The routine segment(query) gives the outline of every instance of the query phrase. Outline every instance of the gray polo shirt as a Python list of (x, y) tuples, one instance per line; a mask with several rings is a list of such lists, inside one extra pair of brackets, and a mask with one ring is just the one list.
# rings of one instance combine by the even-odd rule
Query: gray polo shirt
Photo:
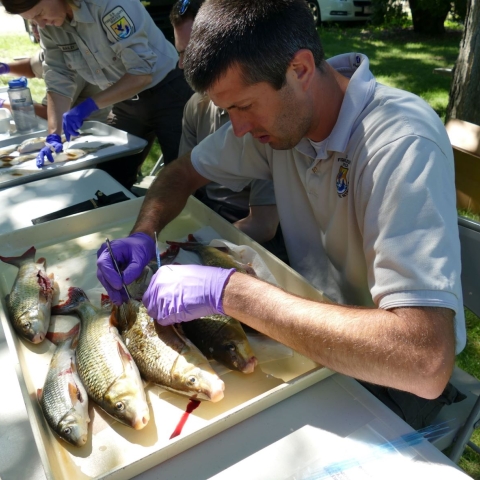
[(294, 149), (279, 151), (255, 141), (250, 134), (238, 139), (227, 124), (198, 145), (192, 152), (192, 165), (201, 175), (237, 190), (242, 189), (251, 178), (273, 179), (280, 221), (291, 266), (310, 281), (317, 288), (339, 303), (384, 308), (419, 306), (445, 307), (456, 311), (456, 352), (460, 352), (465, 346), (466, 334), (460, 275), (461, 269), (452, 148), (442, 122), (428, 104), (413, 94), (378, 84), (370, 71), (368, 57), (353, 53), (333, 57), (329, 62), (335, 69), (351, 79), (336, 123), (329, 137), (314, 147), (305, 137)]
[(178, 55), (173, 45), (167, 41), (142, 4), (136, 0), (81, 0), (79, 8), (74, 10), (72, 22), (66, 20), (61, 27), (47, 26), (40, 30), (41, 43), (45, 51), (44, 77), (48, 90), (72, 98), (75, 90), (75, 74), (78, 74), (91, 84), (96, 85), (103, 90), (114, 84), (127, 73), (135, 75), (151, 74), (153, 78), (151, 83), (143, 89), (147, 89), (157, 84), (176, 66)]
[[(207, 96), (195, 92), (186, 104), (182, 124), (182, 135), (179, 148), (179, 156), (189, 152), (199, 143), (209, 135), (217, 130), (222, 126), (230, 122), (228, 113), (214, 105)], [(205, 186), (205, 191), (209, 198), (218, 202), (225, 203), (244, 210), (248, 210), (250, 206), (260, 206), (275, 205), (275, 196), (272, 181), (260, 180), (254, 180), (240, 191), (233, 191), (229, 188), (213, 182)]]

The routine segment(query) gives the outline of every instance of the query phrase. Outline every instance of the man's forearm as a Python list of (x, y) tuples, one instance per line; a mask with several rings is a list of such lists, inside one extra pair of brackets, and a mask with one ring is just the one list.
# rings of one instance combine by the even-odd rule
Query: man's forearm
[(148, 190), (132, 232), (143, 232), (153, 237), (155, 232), (160, 233), (165, 226), (178, 216), (185, 206), (189, 196), (198, 188), (209, 182), (199, 175), (193, 168), (190, 161), (190, 154), (188, 153), (163, 168)]
[(315, 302), (292, 295), (257, 279), (236, 272), (230, 279), (225, 289), (223, 303), (225, 313), (254, 328), (324, 366), (358, 379), (407, 391), (426, 398), (435, 398), (440, 395), (450, 376), (454, 365), (454, 344), (453, 311), (441, 308), (400, 308), (390, 311), (380, 309), (360, 308)]

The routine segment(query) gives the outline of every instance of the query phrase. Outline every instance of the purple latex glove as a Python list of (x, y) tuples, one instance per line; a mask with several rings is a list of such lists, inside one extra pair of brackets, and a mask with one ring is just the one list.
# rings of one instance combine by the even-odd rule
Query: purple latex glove
[(0, 75), (5, 74), (11, 73), (10, 72), (10, 68), (8, 64), (0, 62)]
[(44, 167), (45, 157), (53, 164), (54, 160), (52, 153), (60, 153), (63, 149), (63, 144), (61, 138), (58, 134), (49, 134), (46, 138), (45, 144), (49, 144), (41, 149), (36, 158), (36, 164), (38, 168)]
[(222, 298), (223, 291), (229, 278), (237, 270), (197, 265), (168, 265), (160, 268), (152, 278), (149, 286), (142, 299), (149, 315), (161, 325), (165, 326), (197, 319), (204, 316), (216, 314), (224, 314)]
[[(144, 268), (155, 255), (155, 241), (148, 235), (141, 232), (137, 232), (128, 237), (112, 241), (111, 244), (113, 255), (123, 275), (123, 279), (126, 285), (128, 285), (140, 276)], [(122, 280), (118, 274), (112, 261), (105, 242), (97, 252), (97, 277), (106, 290), (113, 303), (120, 305), (128, 300), (126, 293), (123, 287)]]
[(92, 98), (88, 98), (78, 105), (67, 112), (63, 114), (63, 130), (67, 141), (70, 141), (71, 136), (79, 136), (78, 130), (82, 125), (85, 119), (90, 116), (90, 114), (99, 109), (95, 102)]

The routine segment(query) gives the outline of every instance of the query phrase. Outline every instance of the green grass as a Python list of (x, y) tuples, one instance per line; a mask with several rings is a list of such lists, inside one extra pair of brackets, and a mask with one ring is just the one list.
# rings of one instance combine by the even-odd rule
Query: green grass
[[(455, 64), (459, 49), (462, 27), (452, 22), (447, 22), (447, 33), (440, 37), (427, 37), (414, 34), (411, 29), (387, 30), (365, 26), (337, 25), (333, 24), (319, 29), (326, 57), (348, 52), (361, 52), (369, 57), (372, 72), (379, 82), (415, 93), (427, 101), (444, 121), (447, 107), (451, 79), (434, 73), (434, 68), (451, 68)], [(463, 369), (480, 379), (480, 319), (467, 310), (467, 324), (468, 340), (466, 349), (458, 357), (457, 364)], [(9, 61), (15, 57), (28, 56), (34, 53), (38, 47), (32, 44), (26, 35), (14, 35), (2, 34), (0, 38), (0, 61)], [(460, 462), (460, 466), (473, 478), (480, 480), (480, 456), (467, 450)], [(160, 156), (160, 147), (156, 141), (142, 168), (142, 175), (148, 175)], [(44, 94), (44, 85), (42, 80), (32, 80), (30, 84), (35, 101), (40, 101)], [(458, 212), (480, 222), (480, 216), (473, 215), (469, 212)], [(480, 431), (474, 435), (474, 441), (480, 444)], [(6, 84), (6, 77), (0, 77), (0, 85)]]

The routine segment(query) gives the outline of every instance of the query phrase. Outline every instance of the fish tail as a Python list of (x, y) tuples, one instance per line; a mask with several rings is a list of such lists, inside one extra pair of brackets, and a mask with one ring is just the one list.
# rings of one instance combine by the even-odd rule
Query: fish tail
[(73, 342), (78, 336), (80, 329), (80, 325), (77, 323), (70, 331), (66, 332), (50, 332), (52, 331), (47, 332), (46, 337), (49, 340), (53, 343), (58, 346), (60, 344), (64, 342), (69, 341)]
[(4, 262), (15, 266), (19, 268), (25, 263), (29, 262), (34, 261), (36, 250), (34, 246), (32, 246), (25, 252), (21, 255), (16, 257), (6, 257), (0, 256), (0, 260)]
[(89, 302), (88, 298), (84, 291), (77, 287), (70, 287), (68, 291), (68, 297), (66, 301), (62, 304), (57, 305), (52, 307), (51, 312), (52, 314), (57, 315), (67, 314), (75, 311), (79, 308), (82, 303)]

